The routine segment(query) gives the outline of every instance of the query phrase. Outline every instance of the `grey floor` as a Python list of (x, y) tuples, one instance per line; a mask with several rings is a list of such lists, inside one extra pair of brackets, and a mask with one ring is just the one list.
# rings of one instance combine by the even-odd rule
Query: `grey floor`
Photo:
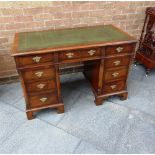
[(94, 97), (87, 81), (86, 81), (81, 73), (64, 75), (61, 77), (62, 85), (62, 94), (65, 105), (65, 114), (57, 114), (56, 110), (52, 109), (47, 109), (36, 113), (36, 119), (29, 121), (26, 119), (25, 110), (25, 105), (20, 83), (16, 83), (3, 85), (0, 86), (0, 153), (155, 153), (155, 71), (152, 71), (151, 76), (145, 78), (145, 72), (143, 66), (132, 66), (128, 81), (128, 86), (129, 96), (127, 101), (120, 101), (118, 97), (112, 97), (106, 100), (103, 105), (97, 107), (94, 103)]

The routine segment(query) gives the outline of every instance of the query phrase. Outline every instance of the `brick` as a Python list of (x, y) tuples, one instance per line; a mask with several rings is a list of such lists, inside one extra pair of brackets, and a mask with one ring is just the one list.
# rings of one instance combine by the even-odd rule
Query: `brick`
[(0, 31), (6, 30), (5, 29), (5, 24), (0, 24)]
[(121, 10), (129, 7), (128, 3), (129, 4), (130, 3), (123, 1), (125, 2), (122, 1), (120, 2), (118, 2), (114, 3), (114, 8), (121, 9)]
[(132, 14), (136, 11), (135, 10), (134, 8), (127, 8), (126, 10), (126, 8), (122, 10), (122, 14)]
[(127, 28), (125, 29), (132, 30), (138, 29), (139, 25), (130, 25), (125, 27)]
[(64, 6), (64, 5), (72, 3), (73, 2), (67, 1), (53, 1), (53, 5), (56, 6)]
[(34, 19), (34, 21), (38, 21), (51, 20), (53, 19), (53, 14), (47, 13), (43, 13), (45, 14), (38, 14), (33, 17)]
[(144, 23), (144, 19), (135, 19), (134, 21), (134, 25), (135, 24), (143, 23), (142, 24)]
[(7, 23), (14, 22), (14, 17), (0, 17), (0, 23)]
[(43, 8), (42, 7), (38, 7), (36, 8), (27, 8), (23, 9), (24, 15), (32, 15), (39, 14), (43, 13)]
[(76, 19), (72, 19), (58, 20), (54, 20), (45, 22), (45, 26), (47, 27), (51, 26), (50, 27), (54, 26), (56, 30), (58, 27), (57, 28), (58, 24), (60, 27), (64, 26), (62, 27), (70, 28), (76, 25), (79, 25), (80, 23), (80, 19), (78, 19), (74, 18)]
[(2, 44), (8, 42), (8, 38), (0, 38), (0, 44)]
[(101, 2), (98, 6), (97, 4), (97, 9), (99, 9), (100, 10), (101, 9), (106, 10), (110, 9), (111, 11), (114, 7), (113, 3), (107, 3)]
[(25, 28), (31, 28), (44, 27), (45, 23), (44, 25), (44, 22), (27, 22), (29, 23), (25, 23)]
[(45, 22), (45, 23), (46, 26), (51, 25), (55, 25), (53, 26), (60, 25), (64, 25), (64, 21), (62, 20), (52, 20), (54, 21), (49, 21)]
[(44, 7), (49, 6), (47, 7), (52, 6), (53, 6), (53, 2), (51, 1), (46, 1), (46, 3), (43, 1), (16, 1), (18, 2), (14, 1), (13, 3), (10, 3), (10, 6), (16, 8), (33, 8), (40, 7)]
[(58, 12), (62, 12), (63, 14), (63, 8), (58, 6), (55, 6), (51, 7), (43, 7), (43, 13), (51, 13), (52, 14)]
[(90, 3), (85, 3), (81, 5), (79, 5), (79, 11), (89, 11), (90, 9)]
[(9, 15), (10, 16), (23, 15), (23, 11), (21, 9), (17, 9), (5, 8), (6, 9), (1, 9), (1, 11), (4, 16)]
[[(89, 9), (90, 10), (94, 10), (94, 11), (98, 9), (98, 6), (93, 4), (94, 3), (90, 3), (89, 6), (88, 10)], [(84, 11), (84, 8), (83, 9)]]
[(33, 21), (33, 17), (31, 16), (17, 16), (15, 17), (14, 18), (14, 22), (28, 22)]
[(85, 11), (80, 9), (81, 7), (81, 5), (79, 4), (75, 4), (77, 3), (72, 2), (72, 5), (68, 5), (67, 7), (63, 7), (63, 11), (68, 12), (69, 11), (73, 12), (77, 12), (78, 10), (78, 12), (83, 11)]
[(25, 25), (24, 27), (24, 23), (14, 23), (16, 24), (11, 23), (10, 24), (6, 24), (6, 29), (9, 30), (15, 30), (24, 29)]
[(87, 17), (89, 16), (89, 12), (84, 11), (82, 12), (73, 12), (72, 14), (72, 18), (76, 18)]
[(65, 19), (70, 18), (70, 20), (72, 16), (71, 13), (55, 13), (54, 15), (53, 13), (53, 18), (56, 19)]
[(125, 15), (114, 15), (112, 19), (115, 20), (124, 20), (128, 17)]
[(80, 19), (75, 18), (74, 20), (74, 18), (71, 20), (72, 24), (72, 25), (79, 24), (80, 23)]
[(92, 17), (97, 17), (104, 16), (105, 15), (105, 11), (103, 10), (99, 10), (97, 11), (90, 11), (89, 16)]
[[(12, 55), (7, 53), (3, 55), (0, 55), (0, 69), (4, 68), (3, 69), (10, 67), (8, 66), (12, 67), (11, 66), (14, 68), (15, 67), (14, 64), (14, 59), (10, 56)], [(2, 64), (6, 64), (7, 65), (2, 65)], [(7, 59), (6, 60), (6, 58), (7, 58)]]
[(0, 31), (0, 36), (2, 37), (6, 37), (13, 36), (14, 35), (16, 31), (14, 30), (6, 30), (4, 31)]
[(87, 24), (96, 23), (97, 21), (97, 19), (95, 18), (81, 18), (80, 21), (81, 24)]

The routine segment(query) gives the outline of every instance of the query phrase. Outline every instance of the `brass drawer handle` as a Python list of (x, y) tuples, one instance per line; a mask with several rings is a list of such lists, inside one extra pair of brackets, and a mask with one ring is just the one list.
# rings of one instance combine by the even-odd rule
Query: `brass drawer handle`
[(114, 77), (118, 77), (119, 73), (117, 72), (115, 72), (111, 75)]
[(40, 101), (43, 103), (45, 103), (47, 99), (46, 97), (42, 97), (44, 98), (40, 98)]
[(42, 57), (36, 56), (32, 58), (33, 61), (37, 63), (40, 62), (40, 61)]
[(38, 77), (41, 77), (43, 74), (43, 72), (37, 72), (34, 74)]
[(110, 86), (112, 90), (116, 88), (118, 86), (116, 85), (112, 85)]
[(115, 66), (117, 66), (122, 62), (118, 60), (119, 61), (115, 61), (113, 62)]
[(69, 58), (73, 58), (74, 54), (75, 53), (68, 53), (65, 55)]
[(37, 88), (42, 89), (45, 87), (45, 86), (46, 85), (41, 83), (37, 85)]
[(91, 56), (94, 55), (96, 51), (95, 50), (91, 50), (89, 52), (88, 50), (88, 54)]
[(119, 54), (123, 49), (123, 47), (117, 47), (116, 50)]

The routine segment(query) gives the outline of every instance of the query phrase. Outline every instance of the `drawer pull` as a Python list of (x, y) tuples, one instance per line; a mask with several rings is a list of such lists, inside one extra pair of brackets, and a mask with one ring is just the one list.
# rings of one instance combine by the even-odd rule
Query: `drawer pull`
[(119, 73), (117, 72), (115, 72), (111, 75), (114, 77), (118, 77)]
[(40, 101), (43, 103), (46, 102), (47, 98), (45, 97), (41, 98), (40, 97)]
[(112, 85), (110, 86), (112, 90), (116, 88), (118, 86), (116, 85)]
[(95, 50), (91, 50), (89, 52), (88, 50), (88, 54), (91, 56), (94, 55), (96, 51)]
[(118, 66), (119, 65), (121, 61), (117, 60), (119, 61), (115, 61), (113, 62), (115, 66)]
[(73, 58), (74, 54), (75, 53), (68, 53), (65, 55), (69, 58)]
[(43, 74), (43, 72), (37, 72), (34, 74), (38, 77), (41, 77)]
[(34, 62), (38, 63), (39, 61), (40, 63), (40, 59), (43, 57), (36, 56), (32, 58)]
[(116, 50), (119, 54), (123, 49), (123, 47), (117, 47)]
[(41, 84), (41, 83), (37, 85), (37, 88), (42, 89), (45, 87), (45, 84)]

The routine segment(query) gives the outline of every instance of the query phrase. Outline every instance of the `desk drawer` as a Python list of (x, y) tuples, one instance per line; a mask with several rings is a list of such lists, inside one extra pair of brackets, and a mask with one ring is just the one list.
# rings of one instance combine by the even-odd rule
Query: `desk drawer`
[(104, 94), (108, 93), (112, 93), (124, 90), (125, 88), (125, 81), (119, 81), (115, 82), (105, 83), (104, 87), (103, 88), (103, 92)]
[(110, 70), (105, 71), (105, 81), (113, 80), (118, 79), (126, 78), (128, 72), (128, 68), (126, 67), (120, 67), (122, 68), (118, 67), (120, 68), (113, 68)]
[(53, 67), (50, 67), (46, 68), (37, 68), (39, 69), (33, 68), (29, 69), (24, 71), (22, 71), (22, 74), (25, 81), (26, 79), (26, 83), (28, 81), (39, 81), (45, 79), (51, 79), (55, 78), (55, 68)]
[(43, 91), (48, 90), (53, 90), (53, 92), (56, 88), (56, 82), (53, 80), (47, 80), (38, 82), (27, 83), (26, 88), (27, 86), (27, 91), (30, 93)]
[(116, 54), (128, 53), (132, 53), (133, 51), (133, 47), (134, 49), (133, 45), (128, 45), (130, 44), (126, 45), (128, 44), (125, 45), (123, 43), (122, 45), (110, 46), (106, 47), (105, 51), (105, 55), (116, 55), (114, 54), (118, 55)]
[(130, 57), (128, 56), (124, 56), (124, 57), (110, 58), (106, 58), (105, 61), (105, 67), (108, 68), (122, 66), (128, 66), (130, 62)]
[(89, 58), (93, 57), (100, 56), (100, 50), (98, 47), (97, 49), (91, 48), (93, 49), (78, 50), (69, 51), (61, 52), (59, 55), (59, 60), (62, 61), (67, 61), (77, 59), (87, 58), (91, 57)]
[(18, 60), (18, 65), (21, 66), (25, 66), (30, 65), (39, 64), (47, 62), (53, 62), (54, 61), (54, 57), (53, 54), (37, 54), (39, 55), (24, 56), (19, 57)]
[(29, 96), (29, 101), (31, 108), (34, 108), (41, 107), (49, 105), (56, 104), (58, 103), (58, 99), (56, 94), (52, 93), (47, 93), (49, 94), (43, 94), (35, 96)]

